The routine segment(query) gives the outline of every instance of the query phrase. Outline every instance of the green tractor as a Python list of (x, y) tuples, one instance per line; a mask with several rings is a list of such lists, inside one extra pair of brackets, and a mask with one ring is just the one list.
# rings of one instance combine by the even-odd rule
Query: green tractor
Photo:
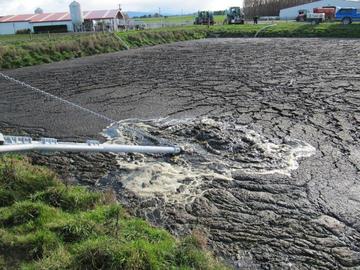
[(224, 22), (224, 24), (244, 24), (245, 22), (245, 17), (244, 13), (241, 9), (240, 7), (230, 7), (226, 12), (226, 18)]
[(194, 23), (196, 25), (214, 25), (214, 18), (212, 13), (208, 11), (199, 11)]

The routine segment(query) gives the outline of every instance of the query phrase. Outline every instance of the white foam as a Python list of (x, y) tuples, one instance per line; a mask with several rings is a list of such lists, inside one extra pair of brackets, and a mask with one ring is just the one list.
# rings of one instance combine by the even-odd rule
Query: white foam
[[(184, 150), (183, 154), (174, 157), (133, 155), (131, 159), (124, 155), (118, 155), (118, 161), (121, 168), (121, 182), (127, 188), (144, 197), (151, 197), (155, 194), (163, 196), (168, 201), (183, 203), (190, 202), (203, 193), (202, 186), (208, 181), (219, 178), (231, 181), (234, 172), (241, 171), (251, 174), (281, 174), (290, 176), (291, 172), (298, 169), (300, 159), (311, 157), (317, 149), (305, 142), (288, 138), (282, 143), (273, 142), (253, 130), (238, 124), (233, 119), (227, 120), (220, 120), (208, 118), (196, 119), (138, 121), (134, 119), (122, 121), (105, 131), (111, 143), (128, 144), (156, 144), (160, 142), (154, 141), (154, 136), (162, 137), (177, 144)], [(152, 135), (150, 138), (134, 133), (134, 129), (139, 129)]]

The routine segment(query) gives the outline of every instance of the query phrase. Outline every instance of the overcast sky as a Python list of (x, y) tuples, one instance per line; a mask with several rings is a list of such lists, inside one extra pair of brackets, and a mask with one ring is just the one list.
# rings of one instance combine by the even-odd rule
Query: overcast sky
[[(185, 13), (193, 12), (201, 9), (216, 10), (223, 10), (230, 6), (242, 6), (242, 0), (165, 0), (78, 0), (81, 4), (83, 10), (106, 9), (112, 9), (117, 8), (120, 2), (124, 11), (135, 11), (156, 12), (160, 7), (162, 11), (181, 14), (182, 10)], [(0, 15), (32, 13), (37, 7), (41, 7), (46, 12), (54, 12), (67, 11), (71, 0), (0, 0)]]

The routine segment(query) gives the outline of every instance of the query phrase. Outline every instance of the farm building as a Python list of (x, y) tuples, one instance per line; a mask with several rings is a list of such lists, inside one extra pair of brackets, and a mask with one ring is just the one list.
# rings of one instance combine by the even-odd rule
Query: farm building
[[(122, 9), (112, 10), (106, 10), (88, 11), (82, 12), (79, 5), (74, 1), (70, 6), (70, 12), (50, 13), (43, 13), (41, 9), (37, 9), (34, 14), (14, 15), (0, 17), (0, 35), (10, 34), (14, 34), (20, 31), (28, 31), (34, 33), (61, 32), (72, 32), (81, 30), (90, 31), (113, 31), (124, 25), (127, 18), (127, 15), (120, 10)], [(78, 8), (78, 13), (83, 15), (75, 15), (71, 9), (73, 4)]]
[(314, 9), (313, 8), (329, 6), (342, 7), (348, 7), (359, 8), (360, 10), (360, 1), (338, 0), (319, 0), (321, 1), (316, 1), (314, 2), (293, 7), (280, 10), (280, 14), (279, 15), (282, 20), (288, 19), (291, 20), (296, 18), (298, 14), (298, 11), (303, 9), (312, 11)]

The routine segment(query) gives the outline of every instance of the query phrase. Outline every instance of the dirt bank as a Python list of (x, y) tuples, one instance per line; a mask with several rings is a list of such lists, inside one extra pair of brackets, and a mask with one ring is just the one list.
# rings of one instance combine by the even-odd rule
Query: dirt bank
[[(241, 267), (265, 268), (331, 269), (360, 267), (359, 179), (360, 157), (359, 141), (360, 105), (359, 95), (360, 77), (357, 73), (360, 49), (357, 41), (348, 40), (290, 39), (212, 39), (139, 49), (6, 72), (8, 74), (116, 119), (169, 117), (178, 119), (203, 116), (230, 116), (265, 137), (275, 142), (288, 137), (306, 142), (316, 148), (316, 154), (300, 161), (300, 167), (288, 176), (279, 174), (257, 175), (242, 173), (233, 176), (232, 182), (213, 177), (201, 185), (202, 195), (189, 203), (166, 202), (159, 193), (151, 199), (141, 199), (132, 192), (122, 189), (120, 169), (113, 160), (111, 164), (102, 160), (102, 166), (88, 165), (89, 155), (52, 157), (59, 172), (64, 171), (61, 164), (67, 164), (67, 174), (86, 166), (82, 174), (95, 182), (91, 175), (96, 170), (98, 176), (109, 172), (98, 184), (113, 185), (123, 202), (133, 209), (135, 213), (166, 227), (177, 234), (199, 227), (208, 233), (210, 246), (217, 252)], [(25, 133), (79, 139), (99, 137), (99, 133), (107, 124), (84, 114), (32, 93), (15, 85), (0, 80), (0, 128), (7, 131), (19, 130)], [(37, 163), (46, 162), (50, 157), (37, 157)], [(91, 157), (98, 165), (99, 158)]]

